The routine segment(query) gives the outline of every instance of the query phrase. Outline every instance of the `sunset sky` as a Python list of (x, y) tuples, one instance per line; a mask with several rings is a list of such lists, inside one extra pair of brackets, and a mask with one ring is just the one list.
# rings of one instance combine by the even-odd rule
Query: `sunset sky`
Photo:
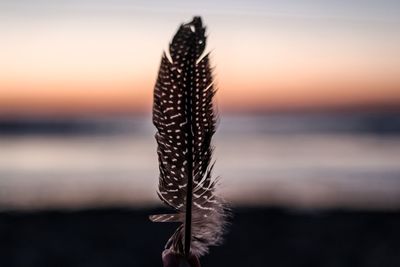
[(221, 111), (272, 111), (372, 106), (380, 107), (400, 105), (400, 1), (343, 0), (335, 1), (288, 0), (272, 1), (190, 1), (66, 0), (0, 0), (0, 115), (7, 116), (36, 114), (41, 115), (103, 113), (130, 113), (150, 111), (152, 103), (152, 92), (160, 61), (161, 53), (167, 46), (180, 23), (191, 20), (192, 15), (201, 15), (209, 29), (208, 49), (211, 53), (218, 87), (217, 102)]

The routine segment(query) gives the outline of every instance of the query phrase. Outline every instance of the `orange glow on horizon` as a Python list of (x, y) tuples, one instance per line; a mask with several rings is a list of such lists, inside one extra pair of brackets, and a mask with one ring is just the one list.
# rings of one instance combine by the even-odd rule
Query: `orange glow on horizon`
[[(383, 108), (386, 103), (392, 105), (400, 102), (399, 84), (394, 81), (383, 82), (379, 81), (374, 82), (368, 81), (361, 82), (353, 81), (322, 81), (304, 80), (300, 82), (277, 83), (273, 81), (262, 83), (247, 84), (242, 81), (219, 79), (216, 101), (219, 110), (228, 111), (291, 111), (289, 110), (336, 108), (369, 105), (377, 105)], [(56, 82), (44, 84), (24, 85), (10, 84), (1, 88), (0, 93), (0, 114), (13, 115), (35, 114), (40, 115), (70, 115), (144, 113), (151, 112), (153, 87), (155, 80), (148, 79), (143, 81), (95, 82)]]
[(11, 115), (37, 114), (38, 115), (78, 115), (103, 113), (108, 114), (119, 113), (142, 112), (149, 109), (149, 102), (145, 100), (151, 98), (151, 90), (143, 90), (142, 87), (149, 85), (142, 83), (137, 83), (134, 85), (127, 83), (113, 83), (94, 83), (84, 84), (64, 83), (60, 84), (54, 83), (45, 87), (39, 86), (31, 87), (27, 90), (10, 86), (5, 90), (0, 90), (0, 113)]

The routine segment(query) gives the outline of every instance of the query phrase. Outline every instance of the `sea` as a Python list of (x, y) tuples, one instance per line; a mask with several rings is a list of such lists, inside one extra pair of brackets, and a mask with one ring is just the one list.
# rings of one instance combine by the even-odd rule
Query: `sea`
[[(331, 113), (220, 114), (217, 131), (213, 141), (215, 166), (214, 176), (219, 178), (218, 193), (232, 206), (280, 206), (303, 209), (327, 209), (331, 208), (380, 210), (400, 208), (400, 113), (363, 112)], [(0, 118), (0, 210), (75, 209), (122, 206), (135, 207), (149, 207), (161, 205), (156, 193), (158, 181), (158, 165), (154, 135), (156, 130), (152, 124), (150, 114), (118, 117), (48, 118)]]

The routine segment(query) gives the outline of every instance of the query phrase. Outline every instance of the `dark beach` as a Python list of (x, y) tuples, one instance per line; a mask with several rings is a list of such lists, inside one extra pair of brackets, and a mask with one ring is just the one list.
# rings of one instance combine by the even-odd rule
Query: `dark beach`
[[(400, 212), (396, 211), (294, 210), (278, 208), (234, 208), (230, 226), (224, 245), (211, 248), (210, 254), (202, 258), (202, 265), (206, 267), (217, 266), (255, 266), (294, 267), (298, 266), (317, 267), (400, 267)], [(174, 224), (155, 224), (148, 221), (147, 216), (161, 211), (156, 209), (141, 209), (114, 208), (73, 211), (0, 212), (0, 267), (40, 267), (44, 266), (73, 267), (105, 267), (161, 266), (160, 254), (166, 241), (175, 228)]]

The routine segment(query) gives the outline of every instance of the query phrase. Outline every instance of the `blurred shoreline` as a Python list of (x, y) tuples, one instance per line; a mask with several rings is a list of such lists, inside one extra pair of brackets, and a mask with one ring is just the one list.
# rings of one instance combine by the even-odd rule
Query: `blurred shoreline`
[[(228, 113), (219, 118), (219, 122), (224, 124), (222, 128), (224, 134), (236, 134), (238, 130), (253, 131), (257, 133), (266, 133), (295, 134), (300, 132), (327, 133), (353, 133), (376, 134), (400, 134), (400, 111), (394, 110), (392, 111), (367, 111), (351, 112), (347, 111), (337, 112), (272, 112), (266, 113), (262, 112), (246, 113)], [(0, 136), (17, 135), (80, 135), (84, 134), (95, 135), (148, 132), (154, 130), (151, 124), (151, 114), (140, 114), (121, 116), (95, 116), (36, 116), (0, 117)]]

